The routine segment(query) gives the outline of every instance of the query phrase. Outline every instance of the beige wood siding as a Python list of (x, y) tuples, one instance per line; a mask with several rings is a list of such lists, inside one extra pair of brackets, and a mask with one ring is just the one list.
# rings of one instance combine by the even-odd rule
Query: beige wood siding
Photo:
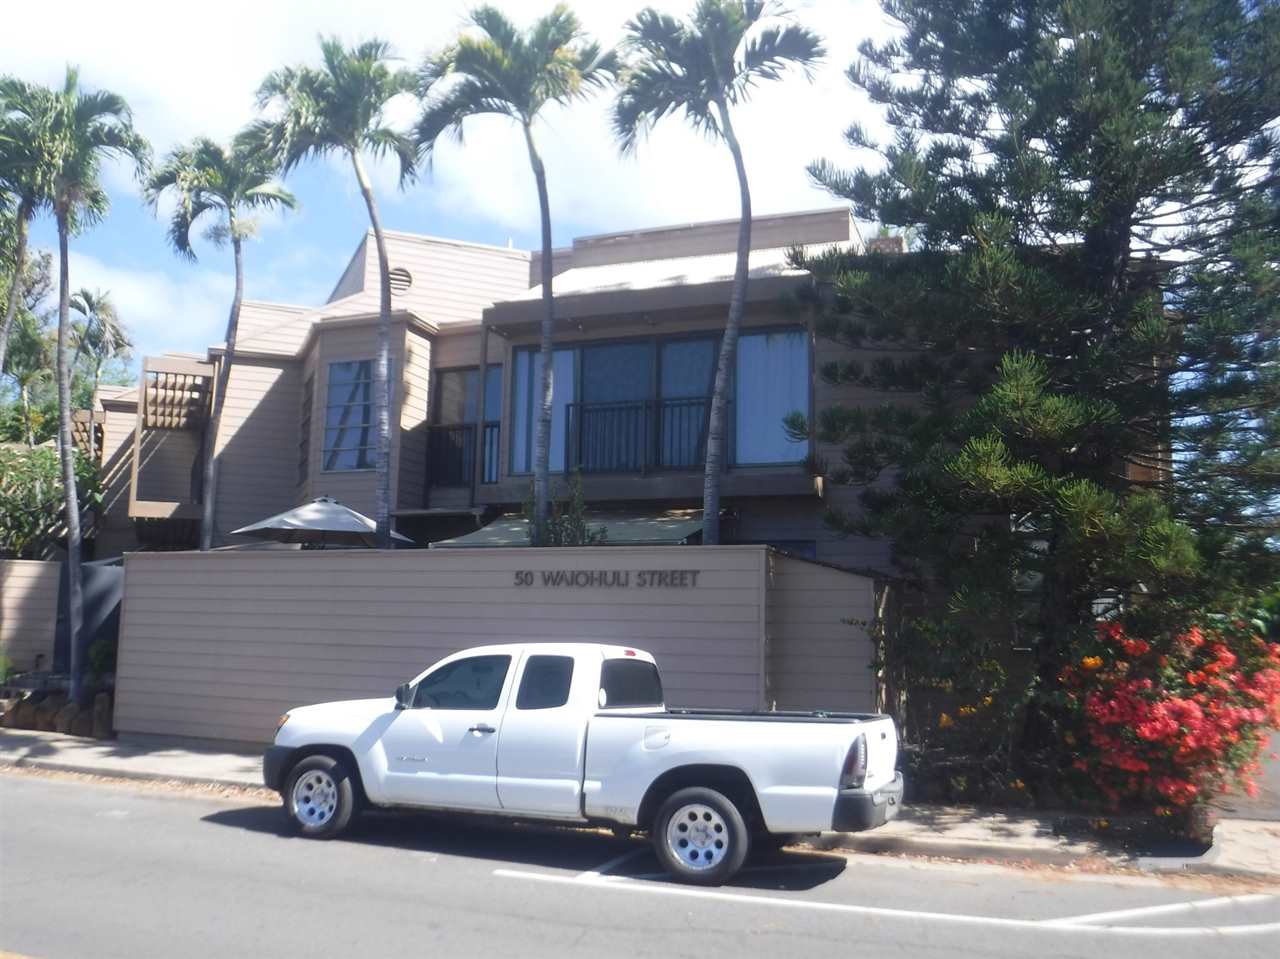
[[(412, 281), (409, 290), (393, 295), (393, 308), (411, 310), (440, 328), (452, 323), (479, 322), (483, 310), (495, 302), (515, 297), (528, 289), (528, 252), (388, 231), (386, 235), (389, 267), (407, 269)], [(378, 307), (379, 280), (376, 248), (370, 242), (366, 259), (366, 277), (361, 292), (349, 302), (375, 311)]]
[(36, 668), (38, 656), (41, 668), (51, 669), (52, 665), (59, 585), (60, 563), (25, 560), (0, 560), (0, 651), (12, 667), (23, 671)]
[[(251, 742), (269, 740), (278, 714), (296, 705), (346, 698), (389, 696), (396, 685), (451, 651), (491, 643), (572, 639), (633, 645), (653, 652), (661, 665), (670, 704), (753, 708), (763, 703), (765, 549), (757, 547), (665, 548), (601, 547), (580, 549), (439, 551), (269, 551), (127, 555), (115, 722), (121, 732), (179, 735)], [(540, 584), (542, 571), (625, 571), (631, 573), (688, 568), (699, 572), (696, 588), (553, 587)], [(515, 587), (516, 571), (532, 571), (536, 586)]]
[(872, 644), (864, 628), (843, 622), (848, 619), (870, 621), (874, 611), (874, 580), (779, 554), (770, 554), (767, 621), (770, 674), (769, 699), (779, 709), (822, 709), (866, 711), (875, 710), (875, 683), (871, 668)]
[(217, 489), (217, 526), (220, 541), (225, 541), (228, 532), (295, 506), (297, 483), (297, 443), (300, 426), (300, 364), (293, 361), (272, 362), (254, 359), (239, 359), (232, 365), (218, 438), (220, 461)]
[(129, 515), (129, 492), (133, 452), (133, 434), (137, 421), (136, 404), (116, 405), (109, 401), (105, 410), (102, 483), (103, 489), (103, 504), (99, 513), (95, 547), (97, 559), (112, 557), (137, 546), (133, 522)]
[(398, 492), (395, 501), (399, 509), (416, 509), (424, 506), (427, 438), (431, 384), (432, 342), (414, 329), (408, 329), (405, 338), (402, 384), (402, 402), (400, 406), (399, 477)]
[(318, 312), (310, 308), (247, 300), (242, 306), (237, 337), (237, 352), (242, 353), (265, 353), (291, 356), (296, 353), (304, 341)]
[(194, 470), (200, 451), (201, 434), (197, 430), (149, 428), (143, 430), (139, 452), (140, 459), (137, 496), (137, 500), (188, 503), (192, 502)]

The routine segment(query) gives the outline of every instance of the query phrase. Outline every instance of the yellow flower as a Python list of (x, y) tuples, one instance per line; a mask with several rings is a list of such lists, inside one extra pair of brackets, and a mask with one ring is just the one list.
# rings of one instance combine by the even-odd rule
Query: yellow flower
[(990, 707), (993, 703), (993, 697), (989, 695), (984, 697), (982, 701), (982, 707)]
[(954, 722), (950, 715), (944, 712), (939, 716), (938, 725), (940, 729), (945, 729), (951, 727)]
[(974, 715), (977, 711), (975, 707), (967, 705), (959, 707), (958, 714), (963, 717)]
[(1019, 791), (1025, 790), (1026, 787), (1024, 782), (1020, 779), (1015, 779), (1012, 784), (1012, 789)]
[(1099, 656), (1087, 656), (1081, 659), (1081, 664), (1084, 669), (1092, 671), (1098, 669), (1103, 665), (1103, 659)]

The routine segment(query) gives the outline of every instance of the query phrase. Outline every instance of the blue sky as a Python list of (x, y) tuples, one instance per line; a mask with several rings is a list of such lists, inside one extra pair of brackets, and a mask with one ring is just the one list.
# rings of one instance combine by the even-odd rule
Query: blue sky
[[(281, 2), (223, 0), (218, 17), (191, 28), (177, 16), (171, 0), (136, 0), (107, 5), (95, 0), (60, 2), (57, 48), (48, 42), (47, 11), (30, 4), (6, 13), (6, 29), (0, 37), (0, 64), (25, 79), (55, 85), (68, 61), (80, 65), (83, 85), (113, 89), (130, 100), (138, 129), (151, 140), (158, 155), (196, 134), (226, 139), (254, 116), (253, 91), (268, 70), (287, 63), (315, 61), (316, 35), (331, 32), (351, 42), (370, 36), (389, 38), (410, 68), (456, 33), (470, 4), (452, 0), (410, 5), (376, 0), (353, 6), (344, 0)], [(555, 243), (566, 244), (574, 235), (738, 215), (736, 182), (727, 152), (668, 119), (634, 157), (620, 158), (608, 134), (608, 95), (548, 113), (537, 131), (549, 172)], [(736, 115), (758, 214), (830, 206), (834, 200), (808, 183), (803, 166), (820, 155), (851, 163), (857, 158), (843, 143), (840, 132), (855, 118), (875, 127), (876, 112), (842, 77), (862, 38), (885, 35), (889, 26), (870, 0), (802, 0), (787, 7), (825, 38), (830, 54), (810, 82), (799, 74), (763, 88)], [(201, 242), (197, 265), (177, 259), (166, 247), (163, 222), (144, 206), (129, 170), (113, 166), (104, 172), (113, 207), (107, 219), (72, 242), (72, 285), (109, 289), (134, 332), (139, 354), (176, 350), (199, 351), (221, 339), (232, 287), (228, 251)], [(523, 146), (514, 128), (498, 117), (470, 122), (465, 145), (444, 143), (431, 170), (406, 192), (399, 191), (389, 165), (373, 171), (385, 226), (390, 228), (528, 249), (537, 244), (537, 204)], [(368, 224), (350, 169), (334, 160), (308, 164), (286, 180), (301, 203), (297, 214), (266, 219), (246, 249), (246, 295), (307, 305), (323, 302)], [(639, 3), (594, 0), (576, 5), (589, 31), (606, 43), (615, 42)], [(521, 24), (550, 8), (550, 0), (498, 0), (498, 5)], [(51, 223), (39, 221), (32, 232), (35, 247), (57, 248)], [(409, 101), (396, 104), (391, 121), (407, 125), (415, 110)], [(693, 2), (686, 1), (656, 5), (682, 14)]]

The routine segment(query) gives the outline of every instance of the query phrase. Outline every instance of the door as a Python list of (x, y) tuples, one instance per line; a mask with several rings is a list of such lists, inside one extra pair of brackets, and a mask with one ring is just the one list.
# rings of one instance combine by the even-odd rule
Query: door
[(574, 656), (537, 654), (524, 657), (515, 698), (507, 709), (499, 738), (498, 771), (498, 794), (504, 811), (567, 818), (579, 818), (587, 720), (594, 707), (594, 689), (599, 667)]
[(399, 711), (381, 739), (387, 768), (385, 793), (388, 800), (395, 803), (485, 810), (499, 808), (496, 783), (498, 738), (511, 670), (510, 655), (478, 655), (447, 661), (427, 675), (416, 686), (413, 707)]

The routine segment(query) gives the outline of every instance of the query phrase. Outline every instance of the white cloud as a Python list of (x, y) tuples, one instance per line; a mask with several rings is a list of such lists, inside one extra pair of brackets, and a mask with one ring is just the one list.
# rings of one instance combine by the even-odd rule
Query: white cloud
[(153, 355), (169, 351), (198, 351), (223, 339), (227, 314), (233, 290), (233, 276), (199, 265), (191, 265), (186, 277), (179, 280), (160, 270), (132, 269), (107, 264), (95, 257), (78, 253), (73, 249), (70, 254), (69, 268), (72, 291), (83, 288), (108, 290), (120, 316), (133, 334), (136, 356)]

